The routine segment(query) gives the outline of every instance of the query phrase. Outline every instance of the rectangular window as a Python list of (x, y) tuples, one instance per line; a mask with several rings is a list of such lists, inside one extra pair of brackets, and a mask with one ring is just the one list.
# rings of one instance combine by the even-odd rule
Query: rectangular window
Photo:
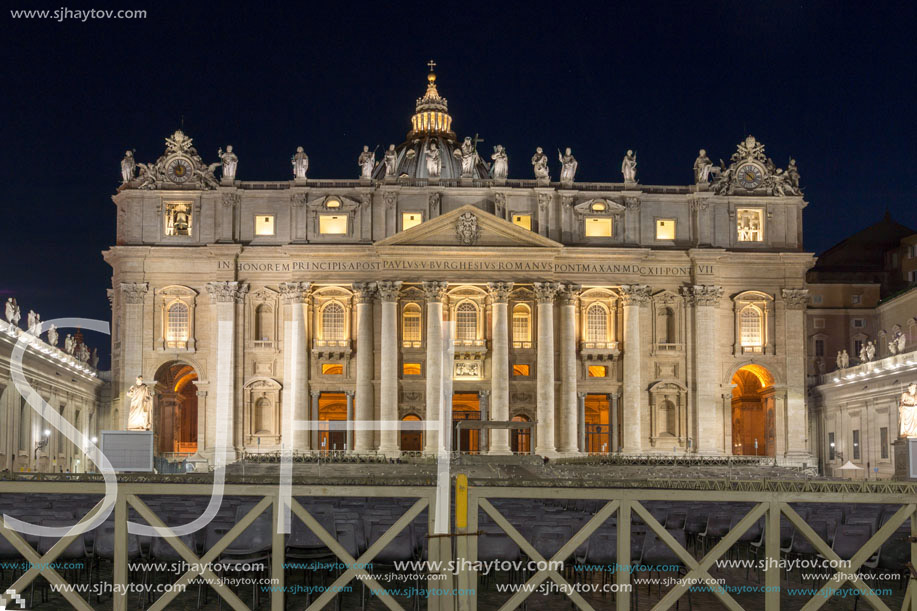
[(860, 430), (852, 430), (853, 452), (853, 460), (860, 460)]
[(608, 218), (588, 218), (584, 220), (585, 226), (585, 237), (612, 237), (612, 219)]
[(403, 363), (403, 376), (421, 376), (421, 363)]
[(323, 235), (346, 235), (348, 232), (347, 219), (347, 215), (338, 215), (324, 214), (319, 216), (319, 232)]
[(917, 270), (913, 270), (908, 272), (908, 281), (912, 283), (917, 282)]
[(421, 212), (403, 212), (402, 215), (402, 231), (409, 229), (422, 223), (423, 221)]
[(343, 375), (343, 365), (340, 363), (323, 363), (322, 366), (322, 375)]
[(815, 318), (813, 321), (813, 328), (818, 329), (824, 329), (825, 327), (825, 319), (821, 318)]
[(530, 365), (526, 364), (513, 364), (513, 377), (526, 377), (530, 376)]
[(274, 224), (274, 215), (259, 215), (255, 217), (255, 236), (271, 236), (275, 235)]
[(863, 345), (863, 341), (859, 339), (855, 339), (857, 340), (854, 340), (854, 345), (853, 354), (858, 355), (860, 354), (860, 350), (862, 349)]
[(166, 202), (164, 208), (164, 234), (167, 236), (190, 236), (192, 227), (192, 206), (191, 202)]
[(676, 221), (673, 219), (656, 219), (656, 240), (674, 240), (676, 232)]
[(852, 326), (855, 328), (864, 328), (865, 324), (865, 320), (860, 318), (856, 318), (852, 320)]
[(763, 209), (737, 209), (736, 212), (738, 241), (743, 242), (760, 242), (764, 240), (763, 233)]
[(532, 220), (531, 215), (525, 214), (512, 214), (512, 223), (527, 230), (532, 230)]
[(819, 305), (823, 303), (823, 296), (821, 295), (814, 295), (812, 299), (813, 300), (813, 304), (815, 304)]
[(829, 460), (833, 462), (836, 458), (835, 432), (828, 432), (828, 446)]
[(592, 365), (588, 367), (588, 377), (593, 378), (603, 378), (607, 377), (607, 366), (602, 366)]
[(857, 305), (861, 304), (862, 300), (862, 296), (858, 294), (856, 294), (851, 296), (851, 303), (855, 305)]
[(880, 427), (880, 457), (883, 459), (889, 459), (888, 427)]
[(815, 339), (815, 357), (823, 357), (825, 352), (825, 347), (823, 339)]

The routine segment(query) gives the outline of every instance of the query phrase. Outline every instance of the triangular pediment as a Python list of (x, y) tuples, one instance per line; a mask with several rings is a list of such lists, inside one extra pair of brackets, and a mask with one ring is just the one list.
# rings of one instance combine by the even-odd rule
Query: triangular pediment
[(462, 247), (520, 247), (561, 248), (562, 244), (500, 218), (488, 212), (469, 204), (377, 242), (376, 246), (439, 246)]

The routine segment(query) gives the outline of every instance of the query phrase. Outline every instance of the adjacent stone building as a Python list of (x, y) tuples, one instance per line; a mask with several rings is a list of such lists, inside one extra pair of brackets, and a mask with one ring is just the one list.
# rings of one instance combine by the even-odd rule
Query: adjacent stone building
[[(362, 154), (360, 179), (307, 178), (308, 156), (300, 150), (291, 160), (293, 179), (273, 182), (237, 180), (235, 163), (219, 180), (181, 131), (168, 138), (164, 155), (135, 174), (132, 156), (123, 164), (125, 182), (113, 198), (117, 211), (117, 243), (103, 254), (112, 268), (113, 392), (110, 425), (124, 429), (127, 415), (125, 393), (139, 373), (156, 384), (154, 428), (159, 453), (195, 454), (211, 460), (224, 439), (230, 454), (288, 449), (303, 453), (338, 449), (361, 453), (435, 450), (435, 436), (412, 430), (329, 431), (328, 421), (429, 421), (438, 419), (437, 399), (450, 384), (452, 420), (534, 421), (534, 431), (465, 431), (453, 438), (453, 449), (496, 454), (533, 451), (546, 457), (591, 452), (770, 455), (787, 464), (813, 463), (805, 401), (805, 274), (814, 261), (802, 246), (803, 201), (794, 164), (778, 171), (754, 137), (741, 142), (727, 167), (713, 167), (703, 154), (695, 164), (695, 182), (681, 186), (642, 185), (637, 181), (634, 155), (623, 163), (625, 182), (576, 183), (573, 154), (561, 155), (562, 175), (539, 152), (532, 158), (509, 151), (509, 178), (496, 150), (491, 164), (478, 154), (476, 141), (456, 139), (447, 106), (431, 73), (404, 143), (391, 147), (377, 163)], [(443, 351), (443, 327), (454, 329), (454, 356)], [(314, 431), (297, 430), (293, 421), (317, 422)]]

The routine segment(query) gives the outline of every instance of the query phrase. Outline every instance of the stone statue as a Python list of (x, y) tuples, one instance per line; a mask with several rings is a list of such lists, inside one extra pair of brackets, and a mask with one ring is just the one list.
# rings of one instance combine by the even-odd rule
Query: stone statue
[(302, 146), (298, 146), (294, 155), (291, 160), (293, 168), (294, 179), (306, 179), (306, 175), (309, 165), (309, 157), (305, 154)]
[(906, 345), (907, 339), (906, 335), (902, 332), (898, 331), (895, 336), (897, 343), (899, 353), (904, 353)]
[(470, 137), (465, 137), (464, 141), (459, 149), (455, 149), (453, 154), (456, 158), (461, 160), (461, 177), (466, 178), (473, 178), (474, 168), (479, 158), (477, 153), (475, 144)]
[(625, 183), (636, 183), (636, 174), (637, 162), (635, 153), (631, 150), (628, 150), (622, 162), (621, 171), (623, 175)]
[(31, 333), (37, 335), (39, 334), (40, 326), (41, 324), (40, 315), (32, 310), (30, 310), (27, 316), (27, 330)]
[(866, 346), (864, 343), (860, 348), (858, 355), (860, 362), (863, 363), (867, 362), (867, 351)]
[(136, 165), (132, 150), (127, 150), (121, 162), (121, 167), (122, 183), (128, 183), (133, 179)]
[(98, 350), (95, 348), (93, 348), (90, 356), (89, 363), (94, 369), (98, 368), (99, 359)]
[(838, 369), (842, 369), (844, 368), (843, 361), (843, 355), (842, 351), (838, 351), (837, 353), (836, 360), (836, 368)]
[(84, 363), (88, 363), (91, 355), (90, 351), (85, 343), (80, 342), (76, 347), (76, 356), (79, 361)]
[(896, 355), (898, 352), (898, 345), (895, 337), (893, 339), (887, 342), (887, 347), (890, 355)]
[(395, 175), (396, 169), (397, 155), (394, 144), (390, 144), (389, 148), (385, 152), (384, 156), (385, 172), (385, 177), (393, 176)]
[(358, 164), (361, 169), (361, 179), (371, 179), (373, 170), (375, 166), (375, 151), (370, 152), (367, 145), (364, 145), (361, 153), (358, 158)]
[(875, 356), (876, 348), (874, 342), (870, 340), (867, 342), (866, 349), (866, 353), (867, 361), (873, 361)]
[(693, 166), (695, 182), (697, 184), (708, 184), (710, 172), (713, 164), (707, 155), (705, 149), (700, 149)]
[(850, 364), (850, 359), (849, 355), (846, 350), (845, 348), (843, 351), (842, 349), (842, 356), (843, 368), (848, 368)]
[(578, 165), (578, 163), (573, 155), (570, 147), (567, 147), (562, 155), (558, 150), (558, 155), (561, 166), (560, 182), (573, 182)]
[(912, 382), (907, 386), (907, 391), (902, 393), (899, 403), (899, 408), (900, 430), (899, 436), (908, 438), (913, 437), (917, 437), (917, 383)]
[(218, 151), (218, 157), (220, 158), (222, 165), (222, 177), (228, 180), (232, 180), (235, 178), (238, 161), (238, 157), (234, 154), (232, 145), (227, 145), (225, 153), (221, 148)]
[(441, 170), (441, 155), (435, 142), (430, 142), (428, 149), (425, 153), (426, 159), (426, 167), (428, 176), (432, 178), (436, 178), (440, 176)]
[(785, 174), (786, 174), (788, 184), (790, 185), (797, 194), (799, 193), (800, 177), (795, 159), (790, 158), (788, 164)]
[(47, 343), (53, 347), (56, 347), (58, 342), (59, 336), (56, 326), (53, 324), (51, 324), (47, 332)]
[(127, 396), (130, 400), (130, 408), (127, 429), (145, 431), (151, 429), (151, 419), (153, 399), (153, 393), (149, 386), (144, 383), (142, 376), (138, 376), (135, 383), (127, 392)]
[(498, 179), (506, 179), (508, 175), (508, 158), (504, 148), (501, 144), (494, 147), (494, 153), (491, 157), (493, 161), (493, 178)]
[(548, 166), (548, 160), (541, 147), (537, 147), (536, 151), (531, 160), (533, 166), (535, 178), (549, 180), (550, 176)]
[(8, 322), (13, 326), (18, 326), (21, 316), (19, 306), (15, 298), (7, 298), (5, 309), (5, 315)]
[(64, 351), (68, 354), (73, 354), (74, 348), (74, 339), (71, 334), (67, 334), (64, 341)]

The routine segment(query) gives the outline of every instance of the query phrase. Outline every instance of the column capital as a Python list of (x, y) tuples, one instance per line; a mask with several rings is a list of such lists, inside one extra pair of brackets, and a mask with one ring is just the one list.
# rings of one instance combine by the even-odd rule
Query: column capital
[(346, 389), (345, 394), (347, 398), (352, 400), (355, 396), (355, 394), (356, 394), (354, 390), (347, 390)]
[(402, 285), (402, 281), (385, 281), (383, 282), (378, 282), (377, 285), (378, 292), (380, 297), (383, 302), (396, 302)]
[(580, 399), (585, 399), (588, 393), (584, 392), (577, 392), (577, 397)]
[(782, 295), (787, 309), (796, 310), (802, 310), (806, 308), (808, 303), (808, 289), (782, 289)]
[(534, 285), (534, 290), (538, 303), (553, 303), (554, 297), (561, 287), (560, 283), (552, 282), (536, 282)]
[(312, 282), (281, 282), (279, 286), (283, 303), (289, 304), (306, 303), (309, 297), (308, 292)]
[(622, 296), (623, 305), (628, 306), (633, 305), (644, 306), (649, 302), (651, 288), (647, 285), (640, 285), (635, 284), (631, 285), (621, 285), (620, 292)]
[(571, 305), (575, 306), (579, 294), (582, 288), (580, 284), (574, 284), (568, 283), (566, 284), (562, 284), (558, 292), (559, 297), (562, 305)]
[(148, 291), (149, 287), (148, 283), (121, 283), (120, 287), (126, 304), (143, 304), (144, 296)]
[(355, 302), (358, 304), (371, 303), (376, 291), (376, 282), (359, 282), (352, 284), (352, 289), (354, 293)]
[(513, 288), (514, 284), (513, 282), (491, 282), (487, 284), (488, 292), (494, 303), (506, 303)]
[(423, 291), (428, 302), (440, 302), (445, 295), (448, 285), (448, 283), (444, 281), (425, 281), (423, 284)]
[(491, 390), (483, 389), (478, 391), (479, 398), (480, 397), (487, 397), (491, 394)]
[(250, 286), (246, 283), (242, 283), (235, 281), (224, 281), (222, 282), (210, 282), (206, 284), (206, 289), (210, 295), (211, 303), (242, 303), (246, 294), (247, 294)]
[(312, 390), (311, 389), (310, 394), (313, 399), (317, 399), (320, 398), (321, 392), (322, 391), (316, 390)]
[(723, 294), (724, 290), (723, 286), (711, 285), (691, 285), (693, 286), (681, 287), (681, 291), (682, 295), (689, 304), (699, 306), (717, 306)]

